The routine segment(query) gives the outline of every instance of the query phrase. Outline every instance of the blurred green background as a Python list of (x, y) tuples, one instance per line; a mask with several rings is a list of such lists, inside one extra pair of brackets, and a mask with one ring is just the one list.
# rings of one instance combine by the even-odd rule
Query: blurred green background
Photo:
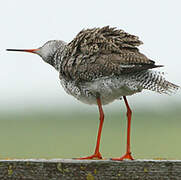
[[(42, 61), (41, 58), (33, 54), (15, 53), (6, 52), (5, 49), (10, 48), (37, 48), (44, 44), (47, 40), (58, 39), (70, 42), (81, 29), (106, 26), (117, 27), (140, 37), (144, 44), (140, 49), (142, 53), (165, 67), (157, 70), (168, 73), (168, 80), (176, 84), (181, 85), (180, 71), (181, 63), (180, 43), (181, 39), (180, 33), (181, 29), (181, 13), (180, 9), (181, 5), (181, 1), (160, 1), (156, 0), (148, 1), (117, 1), (116, 4), (111, 1), (72, 1), (73, 2), (56, 0), (54, 1), (23, 1), (25, 0), (13, 1), (7, 0), (1, 1), (0, 12), (0, 17), (2, 17), (1, 26), (0, 61), (0, 158), (68, 158), (85, 156), (93, 153), (95, 145), (99, 118), (97, 107), (85, 105), (77, 101), (72, 97), (67, 95), (60, 85), (58, 72), (52, 67)], [(134, 158), (156, 158), (181, 159), (181, 96), (180, 92), (171, 97), (145, 91), (145, 92), (127, 98), (133, 111), (131, 135), (131, 146)], [(126, 116), (125, 105), (121, 102), (117, 101), (104, 107), (105, 115), (105, 121), (102, 134), (101, 150), (103, 157), (115, 157), (120, 156), (125, 152), (126, 128)]]
[[(9, 158), (68, 158), (85, 156), (93, 154), (96, 140), (99, 119), (98, 111), (96, 106), (81, 105), (77, 107), (70, 106), (70, 108), (66, 110), (60, 107), (58, 108), (51, 108), (48, 110), (33, 109), (11, 112), (1, 112), (0, 123), (0, 159)], [(157, 158), (176, 159), (181, 159), (181, 112), (180, 110), (181, 104), (170, 104), (167, 106), (154, 108), (142, 107), (137, 108), (134, 103), (131, 103), (133, 112), (131, 135), (131, 147), (134, 158), (139, 159), (153, 159)], [(112, 109), (110, 105), (104, 106), (105, 116), (105, 121), (102, 134), (101, 145), (101, 153), (105, 158), (122, 156), (125, 151), (126, 139), (126, 110), (123, 101), (113, 105)]]

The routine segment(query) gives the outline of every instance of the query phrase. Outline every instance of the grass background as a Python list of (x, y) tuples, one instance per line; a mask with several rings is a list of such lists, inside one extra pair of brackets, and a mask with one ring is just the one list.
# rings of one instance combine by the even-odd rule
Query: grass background
[[(95, 110), (86, 112), (84, 109), (71, 109), (71, 106), (69, 110), (56, 109), (49, 111), (41, 111), (37, 110), (31, 111), (26, 111), (11, 113), (1, 113), (0, 122), (0, 159), (9, 158), (68, 158), (85, 156), (93, 153), (95, 145), (99, 119), (97, 108), (92, 108)], [(140, 110), (133, 110), (132, 126), (131, 133), (131, 147), (134, 158), (139, 159), (152, 159), (156, 158), (177, 159), (181, 159), (181, 115), (180, 106), (174, 106), (170, 105), (167, 109), (156, 111), (154, 109)], [(116, 110), (105, 109), (105, 121), (102, 134), (101, 145), (101, 152), (103, 156), (107, 158), (112, 157), (119, 157), (125, 152), (126, 136), (126, 113), (125, 108), (117, 107)]]

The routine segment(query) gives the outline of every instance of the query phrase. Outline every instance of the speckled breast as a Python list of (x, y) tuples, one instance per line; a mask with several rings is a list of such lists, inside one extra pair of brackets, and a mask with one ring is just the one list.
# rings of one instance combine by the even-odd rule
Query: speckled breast
[(73, 96), (77, 99), (87, 104), (95, 104), (97, 103), (96, 98), (99, 97), (101, 98), (101, 101), (103, 105), (110, 103), (115, 100), (121, 98), (121, 96), (126, 96), (131, 95), (135, 93), (139, 92), (144, 88), (139, 87), (138, 83), (131, 78), (127, 76), (123, 76), (121, 77), (103, 77), (90, 82), (78, 83), (78, 84), (72, 81), (66, 81), (65, 79), (61, 79), (61, 83), (63, 87), (67, 93)]

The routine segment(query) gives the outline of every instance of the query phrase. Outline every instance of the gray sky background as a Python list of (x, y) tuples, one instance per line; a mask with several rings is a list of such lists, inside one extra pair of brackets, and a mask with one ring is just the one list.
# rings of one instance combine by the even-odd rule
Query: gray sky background
[[(139, 36), (144, 43), (139, 49), (150, 58), (156, 61), (156, 63), (166, 65), (160, 70), (168, 73), (167, 79), (177, 84), (181, 85), (181, 50), (180, 46), (181, 40), (181, 1), (177, 0), (154, 0), (150, 1), (140, 0), (135, 1), (129, 0), (124, 1), (120, 0), (109, 1), (107, 0), (96, 0), (86, 1), (80, 0), (72, 1), (68, 0), (64, 1), (58, 0), (49, 1), (39, 0), (30, 0), (32, 1), (19, 0), (13, 1), (8, 0), (1, 1), (0, 10), (1, 25), (0, 32), (0, 92), (0, 102), (1, 110), (5, 110), (9, 108), (13, 110), (34, 107), (46, 108), (58, 106), (61, 108), (67, 108), (70, 104), (82, 108), (88, 105), (84, 105), (65, 93), (59, 82), (58, 73), (50, 66), (42, 61), (41, 58), (33, 54), (6, 52), (5, 48), (37, 48), (49, 40), (55, 39), (59, 39), (70, 42), (81, 29), (86, 28), (98, 27), (108, 25), (117, 27), (135, 35)], [(151, 107), (155, 107), (157, 103), (166, 103), (181, 102), (180, 92), (172, 97), (167, 96), (145, 91), (130, 98), (129, 101), (138, 106), (145, 105)]]

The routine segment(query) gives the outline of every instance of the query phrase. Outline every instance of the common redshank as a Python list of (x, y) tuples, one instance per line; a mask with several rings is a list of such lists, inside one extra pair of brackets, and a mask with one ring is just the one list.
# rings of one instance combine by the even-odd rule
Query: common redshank
[(119, 160), (128, 159), (133, 160), (130, 148), (130, 138), (131, 118), (132, 112), (130, 108), (126, 97), (142, 91), (144, 89), (151, 90), (163, 94), (168, 94), (173, 92), (180, 87), (166, 80), (161, 73), (151, 70), (154, 68), (162, 67), (162, 65), (155, 65), (154, 61), (147, 58), (144, 54), (140, 53), (137, 47), (142, 44), (138, 37), (125, 32), (122, 30), (105, 26), (106, 27), (81, 30), (74, 39), (69, 43), (59, 40), (52, 40), (45, 43), (42, 47), (35, 49), (6, 49), (9, 51), (17, 51), (34, 53), (42, 57), (45, 62), (53, 66), (59, 73), (60, 82), (67, 93), (86, 104), (94, 104), (98, 105), (100, 120), (95, 151), (92, 156), (83, 157), (78, 159), (102, 159), (102, 156), (100, 152), (100, 143), (101, 135), (104, 119), (104, 114), (102, 106), (110, 103), (117, 99), (121, 99), (123, 97), (127, 110), (127, 142), (126, 153), (122, 156), (118, 158), (112, 158), (112, 160)]

